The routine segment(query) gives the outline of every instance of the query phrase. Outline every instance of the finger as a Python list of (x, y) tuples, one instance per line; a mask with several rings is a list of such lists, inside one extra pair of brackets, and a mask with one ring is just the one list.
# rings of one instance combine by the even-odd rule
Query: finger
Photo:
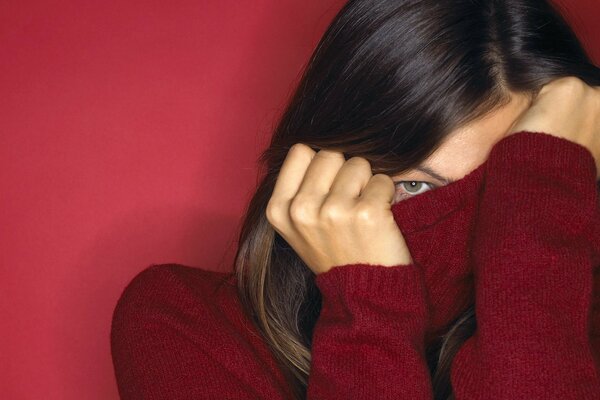
[(366, 159), (359, 157), (353, 157), (344, 163), (338, 172), (333, 182), (329, 191), (330, 195), (338, 195), (354, 199), (358, 198), (363, 189), (372, 177), (372, 172), (370, 164)]
[(276, 200), (285, 202), (291, 200), (296, 194), (302, 182), (307, 169), (316, 153), (316, 152), (306, 145), (301, 143), (295, 143), (290, 149), (280, 169), (271, 197)]
[(325, 197), (328, 194), (332, 184), (339, 170), (345, 161), (344, 155), (340, 152), (322, 149), (315, 155), (307, 169), (303, 180), (298, 191), (297, 196), (304, 196), (304, 195)]
[(360, 195), (360, 199), (368, 200), (372, 200), (376, 203), (386, 204), (387, 203), (392, 204), (395, 192), (395, 186), (393, 180), (388, 176), (384, 174), (377, 174), (372, 176)]

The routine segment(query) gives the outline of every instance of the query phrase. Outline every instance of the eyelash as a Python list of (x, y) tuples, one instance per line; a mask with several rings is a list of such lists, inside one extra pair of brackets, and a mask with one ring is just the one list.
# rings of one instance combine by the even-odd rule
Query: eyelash
[(397, 191), (395, 195), (394, 196), (394, 202), (400, 201), (406, 199), (404, 198), (408, 198), (416, 196), (425, 192), (436, 188), (436, 185), (433, 184), (429, 182), (410, 180), (412, 181), (398, 181), (394, 182), (396, 187), (396, 188), (400, 188), (404, 183), (420, 183), (424, 184), (428, 186), (428, 190), (423, 191), (416, 193), (414, 193), (400, 194), (401, 198), (397, 199), (398, 193)]

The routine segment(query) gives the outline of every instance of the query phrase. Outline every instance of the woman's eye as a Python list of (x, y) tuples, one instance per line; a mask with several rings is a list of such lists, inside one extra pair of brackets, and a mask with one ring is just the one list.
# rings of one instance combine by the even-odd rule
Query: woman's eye
[(427, 182), (417, 181), (399, 181), (395, 183), (397, 190), (393, 201), (394, 203), (414, 196), (435, 188), (435, 185)]

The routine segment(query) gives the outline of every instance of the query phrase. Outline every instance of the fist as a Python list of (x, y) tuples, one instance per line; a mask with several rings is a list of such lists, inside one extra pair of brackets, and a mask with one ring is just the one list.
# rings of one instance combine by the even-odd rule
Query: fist
[(578, 78), (574, 77), (565, 77), (552, 81), (543, 87), (528, 109), (518, 118), (507, 133), (507, 135), (522, 131), (543, 132), (575, 142), (587, 148), (595, 159), (597, 171), (600, 175), (600, 87), (590, 86)]
[(394, 219), (391, 209), (395, 191), (394, 181), (385, 174), (373, 174), (369, 163), (365, 158), (354, 157), (346, 161), (342, 152), (326, 150), (316, 152), (306, 145), (299, 142), (290, 148), (279, 172), (272, 195), (267, 203), (266, 216), (268, 221), (316, 275), (325, 272), (336, 266), (362, 263), (388, 267), (411, 264), (413, 262), (403, 236)]

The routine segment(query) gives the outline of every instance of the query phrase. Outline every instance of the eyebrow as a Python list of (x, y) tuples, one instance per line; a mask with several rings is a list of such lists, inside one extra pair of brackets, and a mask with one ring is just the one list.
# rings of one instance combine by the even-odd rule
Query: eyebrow
[(448, 184), (452, 182), (454, 182), (454, 180), (443, 176), (429, 168), (421, 165), (414, 168), (417, 170), (423, 172), (440, 181), (444, 183), (444, 184)]

